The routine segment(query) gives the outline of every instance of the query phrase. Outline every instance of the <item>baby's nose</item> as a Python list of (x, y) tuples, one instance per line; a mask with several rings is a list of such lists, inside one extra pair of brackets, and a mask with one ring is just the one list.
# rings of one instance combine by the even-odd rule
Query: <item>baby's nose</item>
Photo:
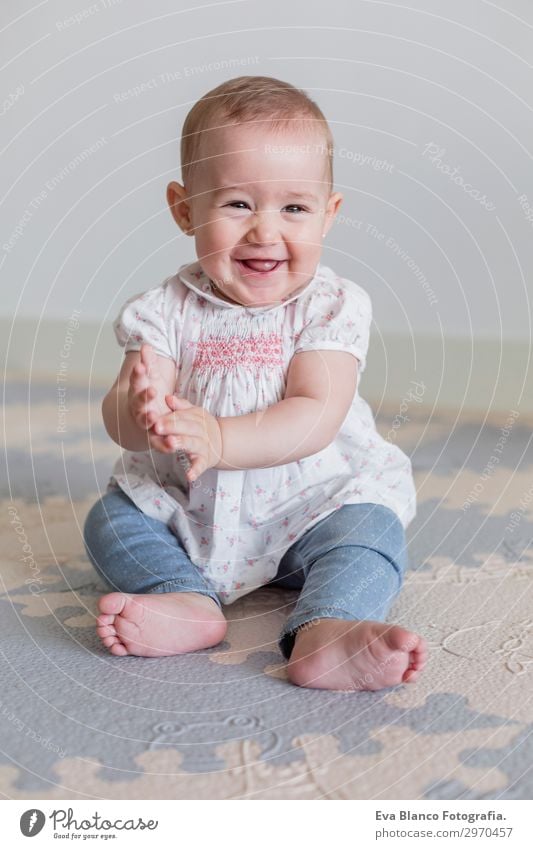
[(248, 240), (260, 244), (274, 244), (280, 241), (280, 237), (279, 228), (277, 220), (277, 212), (271, 213), (267, 211), (257, 211), (252, 217), (247, 235)]

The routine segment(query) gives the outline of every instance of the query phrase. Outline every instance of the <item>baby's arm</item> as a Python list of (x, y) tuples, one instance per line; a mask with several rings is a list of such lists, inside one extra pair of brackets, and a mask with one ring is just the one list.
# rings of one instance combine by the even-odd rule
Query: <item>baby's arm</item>
[(154, 436), (150, 434), (149, 429), (160, 416), (170, 411), (164, 396), (174, 392), (176, 379), (176, 366), (173, 360), (155, 354), (149, 345), (144, 344), (140, 351), (133, 351), (126, 354), (119, 376), (102, 402), (102, 415), (106, 429), (110, 437), (122, 447), (131, 451), (146, 451), (154, 447)]
[(221, 469), (261, 468), (289, 463), (320, 451), (333, 441), (350, 408), (357, 387), (358, 359), (348, 352), (333, 350), (312, 350), (295, 353), (289, 365), (286, 392), (283, 400), (262, 411), (241, 416), (218, 418), (222, 439), (222, 460), (214, 467)]

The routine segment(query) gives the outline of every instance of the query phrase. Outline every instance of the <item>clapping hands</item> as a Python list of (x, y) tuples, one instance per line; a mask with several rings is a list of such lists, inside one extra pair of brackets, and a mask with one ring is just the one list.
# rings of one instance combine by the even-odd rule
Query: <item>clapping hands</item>
[(218, 420), (203, 408), (192, 405), (189, 401), (167, 392), (168, 386), (163, 380), (157, 368), (157, 357), (149, 344), (143, 344), (140, 353), (140, 361), (132, 370), (128, 395), (129, 408), (132, 417), (138, 427), (148, 431), (149, 444), (155, 451), (166, 453), (187, 452), (191, 465), (186, 473), (189, 481), (194, 481), (205, 471), (218, 463), (222, 455), (222, 437)]

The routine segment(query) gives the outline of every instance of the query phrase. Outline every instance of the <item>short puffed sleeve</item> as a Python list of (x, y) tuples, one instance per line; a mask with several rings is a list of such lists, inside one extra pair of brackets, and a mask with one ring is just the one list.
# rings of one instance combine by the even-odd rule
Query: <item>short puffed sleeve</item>
[(176, 353), (179, 312), (173, 302), (172, 293), (169, 289), (169, 280), (163, 284), (131, 298), (125, 303), (113, 324), (114, 331), (119, 345), (125, 348), (125, 353), (132, 351), (139, 351), (144, 343), (150, 344), (158, 355), (177, 360)]
[(358, 285), (338, 277), (334, 286), (328, 285), (325, 289), (317, 288), (305, 311), (302, 330), (295, 335), (294, 353), (311, 350), (336, 350), (349, 352), (359, 360), (359, 374), (365, 370), (372, 317), (372, 304), (368, 293)]

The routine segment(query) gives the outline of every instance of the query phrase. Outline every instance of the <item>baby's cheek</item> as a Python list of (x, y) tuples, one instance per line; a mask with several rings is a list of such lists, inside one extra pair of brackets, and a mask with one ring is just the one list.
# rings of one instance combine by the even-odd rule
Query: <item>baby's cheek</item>
[[(212, 224), (206, 228), (204, 234), (211, 248), (214, 248), (222, 251), (233, 248), (235, 241), (239, 236), (240, 225), (238, 221), (233, 219), (224, 219)], [(218, 255), (212, 256), (212, 261), (217, 262)]]

